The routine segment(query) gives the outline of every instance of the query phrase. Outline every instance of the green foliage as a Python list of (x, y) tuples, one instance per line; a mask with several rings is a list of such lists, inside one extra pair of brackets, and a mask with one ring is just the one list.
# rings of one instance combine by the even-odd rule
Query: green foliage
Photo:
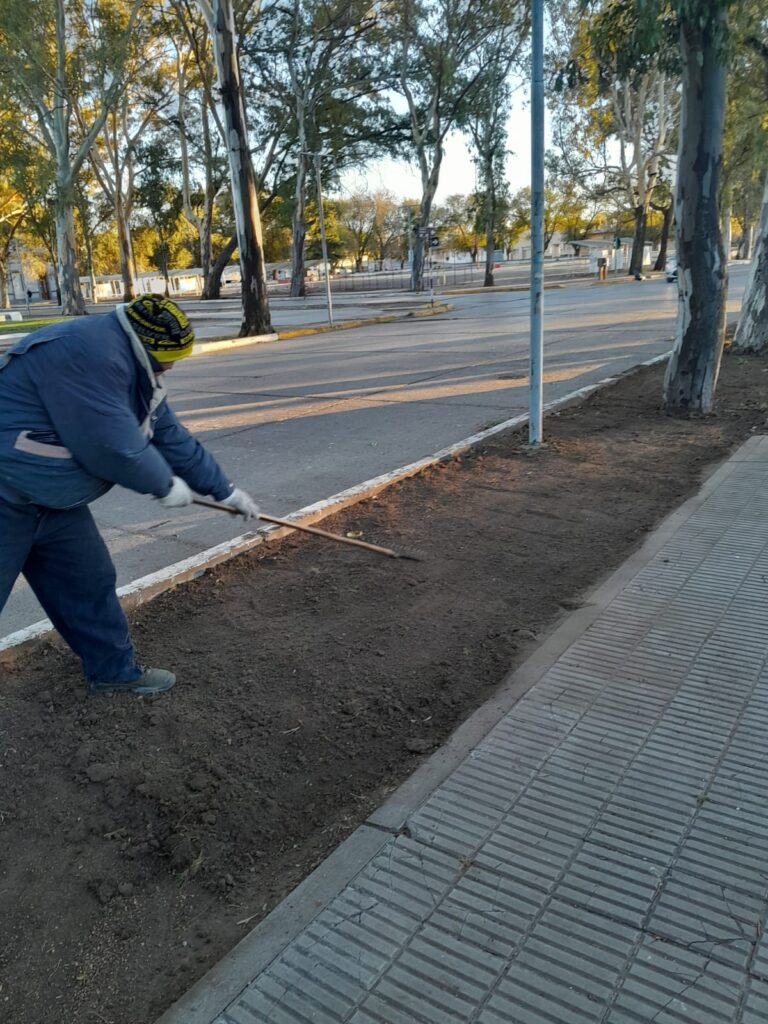
[(273, 4), (263, 9), (257, 32), (243, 40), (243, 65), (258, 94), (258, 103), (253, 105), (254, 117), (265, 126), (261, 131), (269, 138), (280, 127), (286, 150), (280, 167), (287, 179), (299, 160), (320, 149), (324, 152), (326, 185), (331, 189), (342, 170), (379, 154), (388, 147), (387, 110), (375, 72), (374, 30), (377, 24), (368, 0), (289, 0), (284, 4)]
[(195, 233), (182, 215), (182, 195), (178, 180), (179, 162), (161, 135), (140, 147), (137, 154), (140, 177), (135, 199), (142, 212), (146, 227), (151, 227), (152, 232), (134, 231), (134, 253), (139, 270), (147, 262), (163, 273), (170, 269), (182, 269), (198, 262), (194, 248)]
[(468, 196), (455, 194), (447, 197), (443, 203), (435, 205), (433, 209), (432, 224), (441, 241), (441, 246), (469, 253), (476, 259), (478, 251), (484, 243), (484, 227), (482, 221), (482, 210), (478, 210), (477, 195)]
[[(47, 319), (31, 319), (25, 320), (23, 325), (26, 330), (34, 330), (51, 324), (60, 322), (62, 318), (49, 318)], [(11, 321), (9, 322), (0, 322), (0, 337), (4, 333), (11, 334), (19, 331), (19, 321)]]
[(92, 238), (91, 243), (94, 272), (96, 276), (117, 274), (120, 272), (120, 259), (117, 232), (115, 226), (107, 229), (95, 232)]
[[(562, 234), (567, 241), (584, 238), (592, 229), (605, 219), (597, 205), (593, 202), (572, 182), (561, 180), (545, 186), (545, 220), (544, 229), (545, 245), (549, 244), (556, 233)], [(530, 231), (531, 221), (531, 191), (529, 187), (524, 187), (516, 192), (511, 198), (508, 222), (509, 236), (515, 240), (524, 233)]]
[[(338, 212), (335, 202), (326, 200), (324, 204), (325, 225), (328, 259), (332, 267), (340, 263), (345, 254), (345, 247), (342, 241), (338, 216)], [(309, 203), (307, 210), (307, 230), (306, 257), (310, 260), (319, 260), (323, 258), (318, 208), (316, 203)]]

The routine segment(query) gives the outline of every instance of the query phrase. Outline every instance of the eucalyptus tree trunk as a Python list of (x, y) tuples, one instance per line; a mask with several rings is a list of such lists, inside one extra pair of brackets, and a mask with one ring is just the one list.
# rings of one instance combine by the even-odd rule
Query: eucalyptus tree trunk
[(221, 290), (221, 281), (223, 273), (230, 261), (237, 247), (237, 235), (233, 235), (217, 258), (212, 263), (207, 281), (204, 285), (204, 289), (201, 298), (205, 300), (215, 300), (220, 298)]
[(633, 241), (628, 274), (632, 276), (636, 276), (642, 273), (645, 243), (647, 220), (647, 210), (645, 204), (640, 204), (634, 208), (634, 222)]
[(673, 204), (671, 203), (663, 209), (663, 220), (660, 241), (659, 252), (654, 267), (654, 271), (663, 271), (666, 266), (668, 250), (668, 245), (674, 210)]
[[(648, 215), (659, 174), (662, 156), (665, 151), (670, 117), (670, 101), (665, 74), (657, 68), (652, 68), (641, 75), (636, 85), (629, 82), (616, 82), (611, 91), (612, 108), (618, 130), (621, 171), (625, 187), (632, 204), (634, 220), (633, 244), (627, 274), (634, 276), (642, 274)], [(646, 109), (651, 95), (655, 100), (658, 121), (655, 136), (649, 139), (646, 134)]]
[(123, 282), (123, 301), (127, 302), (135, 297), (136, 272), (129, 221), (126, 211), (121, 189), (118, 184), (115, 197), (115, 209), (121, 277)]
[(725, 13), (700, 20), (685, 16), (681, 21), (682, 101), (677, 188), (675, 198), (679, 299), (676, 337), (665, 380), (664, 397), (666, 409), (676, 413), (705, 414), (712, 411), (724, 341), (727, 268), (722, 245), (719, 199), (726, 86), (726, 69), (722, 62), (721, 38)]
[(742, 233), (740, 239), (736, 258), (739, 260), (747, 261), (751, 260), (754, 235), (754, 228), (753, 224), (749, 223), (744, 218)]
[(212, 240), (212, 230), (214, 207), (216, 196), (216, 188), (213, 177), (213, 153), (208, 115), (208, 105), (205, 96), (202, 103), (202, 129), (205, 165), (205, 176), (206, 180), (204, 202), (199, 232), (201, 264), (204, 290), (210, 276), (213, 259)]
[(160, 247), (160, 267), (164, 282), (164, 296), (170, 299), (169, 257), (168, 256), (168, 245), (165, 240), (161, 240)]
[(494, 249), (495, 227), (495, 197), (492, 185), (493, 179), (493, 169), (488, 167), (486, 175), (485, 214), (486, 237), (485, 252), (485, 264), (484, 287), (494, 287)]
[(233, 0), (199, 0), (207, 21), (214, 51), (221, 105), (224, 118), (241, 277), (243, 316), (239, 337), (268, 333), (272, 331), (268, 299), (261, 226), (255, 175), (249, 146), (243, 90), (236, 44)]
[(61, 174), (57, 179), (55, 210), (58, 278), (61, 295), (61, 306), (63, 315), (84, 315), (86, 311), (85, 302), (80, 283), (77, 255), (77, 246), (74, 216), (74, 197), (71, 183), (65, 174)]
[[(23, 220), (24, 214), (22, 211), (15, 223), (9, 220), (5, 222), (7, 226), (6, 234), (0, 249), (0, 309), (10, 309), (10, 297), (8, 285), (9, 279), (9, 261), (15, 235)], [(23, 277), (23, 265), (22, 268), (22, 279)]]
[(55, 187), (56, 191), (55, 214), (57, 249), (58, 277), (62, 295), (61, 304), (64, 315), (82, 315), (86, 313), (85, 304), (80, 285), (74, 217), (74, 171), (70, 156), (69, 108), (64, 98), (68, 95), (66, 76), (68, 59), (67, 48), (67, 29), (64, 0), (56, 0), (55, 11), (56, 48), (57, 55), (55, 88), (59, 101), (54, 107), (51, 128), (52, 142), (56, 159)]
[(422, 180), (423, 186), (416, 231), (416, 236), (413, 246), (413, 257), (411, 273), (411, 291), (420, 292), (424, 290), (424, 271), (425, 257), (429, 241), (431, 212), (435, 195), (438, 187), (442, 156), (442, 150), (439, 146), (431, 171), (427, 170), (426, 157), (422, 157)]
[(118, 135), (117, 114), (113, 112), (111, 116), (112, 130), (110, 145), (114, 187), (113, 188), (121, 274), (123, 282), (123, 301), (128, 302), (136, 295), (136, 269), (132, 241), (130, 221), (133, 204), (134, 172), (134, 148), (139, 136), (131, 138), (128, 128), (129, 119), (128, 98), (124, 96), (121, 105), (121, 118), (122, 130), (125, 141), (125, 156), (122, 163)]
[(6, 255), (5, 253), (0, 252), (0, 309), (10, 309), (10, 299), (8, 287), (8, 269)]
[(91, 233), (87, 227), (83, 225), (82, 230), (83, 244), (85, 249), (87, 269), (91, 295), (91, 303), (97, 303), (97, 286), (94, 268)]
[(186, 121), (186, 67), (178, 56), (177, 61), (177, 84), (178, 106), (177, 114), (182, 180), (182, 201), (184, 216), (197, 233), (203, 282), (202, 296), (206, 297), (212, 262), (212, 230), (213, 210), (216, 194), (216, 190), (213, 176), (213, 154), (210, 133), (208, 99), (204, 93), (201, 104), (201, 132), (203, 143), (203, 153), (205, 181), (202, 210), (198, 215), (192, 204), (191, 191), (191, 180)]
[(743, 350), (760, 351), (768, 348), (768, 174), (765, 185), (761, 215), (749, 279), (744, 295), (740, 317), (734, 341), (734, 346)]
[(302, 297), (306, 296), (305, 267), (305, 242), (307, 229), (306, 218), (306, 162), (307, 158), (304, 152), (305, 142), (303, 132), (300, 125), (299, 140), (299, 152), (297, 161), (296, 180), (294, 194), (294, 206), (292, 216), (291, 280), (290, 287), (290, 296), (295, 297)]
[(723, 214), (723, 226), (722, 230), (723, 236), (723, 247), (726, 263), (730, 262), (730, 257), (732, 246), (732, 208), (729, 202)]

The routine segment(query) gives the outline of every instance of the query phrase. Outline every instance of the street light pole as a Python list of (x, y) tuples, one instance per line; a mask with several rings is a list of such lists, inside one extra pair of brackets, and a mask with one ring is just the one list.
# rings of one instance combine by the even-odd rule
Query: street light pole
[(531, 298), (530, 321), (529, 444), (535, 446), (541, 445), (543, 430), (543, 282), (544, 232), (544, 122), (545, 112), (544, 89), (544, 0), (532, 0), (532, 80), (531, 103), (531, 186), (532, 198), (531, 221)]
[(322, 194), (321, 167), (321, 154), (319, 150), (315, 155), (318, 206), (322, 251), (326, 289), (327, 306), (329, 325), (334, 326), (332, 297), (325, 222)]

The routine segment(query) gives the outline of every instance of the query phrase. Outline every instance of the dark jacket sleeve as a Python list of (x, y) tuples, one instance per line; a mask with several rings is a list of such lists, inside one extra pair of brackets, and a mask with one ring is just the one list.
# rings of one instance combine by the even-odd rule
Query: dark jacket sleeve
[(210, 495), (216, 500), (220, 501), (229, 496), (233, 487), (216, 460), (194, 436), (180, 422), (166, 400), (158, 407), (158, 414), (154, 427), (153, 443), (176, 474), (184, 480), (193, 490), (202, 495)]
[(170, 490), (173, 473), (168, 463), (143, 433), (130, 403), (129, 392), (133, 382), (130, 371), (122, 360), (105, 358), (89, 365), (85, 359), (71, 358), (65, 363), (57, 357), (55, 344), (40, 346), (34, 353), (33, 369), (37, 391), (61, 441), (84, 468), (95, 477), (141, 493), (165, 496)]

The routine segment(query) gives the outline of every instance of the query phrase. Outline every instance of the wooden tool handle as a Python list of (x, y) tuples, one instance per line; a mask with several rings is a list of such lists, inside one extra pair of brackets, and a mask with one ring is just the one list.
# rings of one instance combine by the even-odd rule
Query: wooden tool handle
[[(263, 521), (278, 525), (317, 536), (340, 543), (361, 548), (394, 558), (401, 557), (394, 550), (377, 545), (332, 533), (319, 528), (301, 524), (291, 521), (260, 513), (258, 518)], [(222, 503), (199, 498), (195, 498), (193, 503), (204, 507), (220, 510), (236, 515), (240, 514), (236, 509)]]

